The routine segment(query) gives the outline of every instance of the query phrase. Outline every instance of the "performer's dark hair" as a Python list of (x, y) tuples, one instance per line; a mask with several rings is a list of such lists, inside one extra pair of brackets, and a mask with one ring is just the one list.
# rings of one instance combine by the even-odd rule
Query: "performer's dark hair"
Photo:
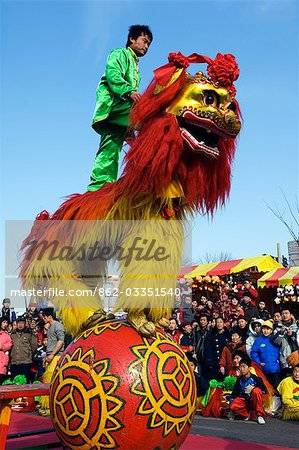
[(44, 308), (42, 311), (43, 316), (52, 316), (52, 317), (55, 321), (56, 317), (56, 315), (54, 309), (55, 308), (49, 307), (48, 308)]
[(251, 361), (249, 357), (246, 357), (242, 358), (239, 362), (239, 367), (241, 364), (245, 364), (249, 367), (251, 367)]
[(150, 29), (147, 25), (133, 25), (129, 27), (129, 31), (127, 39), (126, 47), (129, 47), (131, 42), (130, 43), (130, 38), (132, 38), (135, 40), (144, 33), (143, 34), (148, 36), (149, 37), (151, 42), (153, 41), (153, 37), (152, 33)]

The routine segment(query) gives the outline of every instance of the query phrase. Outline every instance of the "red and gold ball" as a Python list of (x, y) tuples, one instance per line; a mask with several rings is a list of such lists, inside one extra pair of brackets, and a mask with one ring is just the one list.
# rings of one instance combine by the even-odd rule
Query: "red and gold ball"
[(193, 420), (196, 403), (196, 390), (193, 373), (183, 352), (171, 339), (159, 331), (155, 339), (142, 337), (127, 323), (117, 320), (102, 323), (86, 331), (74, 340), (61, 357), (52, 378), (50, 396), (51, 417), (58, 435), (66, 448), (79, 450), (100, 449), (151, 450), (155, 449), (164, 450), (178, 449), (187, 436)]

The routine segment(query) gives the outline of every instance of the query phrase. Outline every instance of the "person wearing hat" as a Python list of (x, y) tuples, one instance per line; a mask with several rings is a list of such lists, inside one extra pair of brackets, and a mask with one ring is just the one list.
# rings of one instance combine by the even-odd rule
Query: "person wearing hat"
[(273, 324), (271, 320), (267, 320), (262, 323), (262, 335), (256, 339), (252, 347), (251, 354), (251, 359), (262, 367), (263, 372), (270, 383), (271, 383), (276, 389), (280, 381), (279, 348), (273, 344), (271, 340), (271, 336), (273, 332)]
[(11, 333), (11, 337), (13, 345), (11, 353), (11, 364), (10, 368), (11, 372), (11, 379), (18, 375), (24, 375), (27, 379), (28, 382), (33, 380), (34, 375), (31, 371), (33, 359), (33, 355), (38, 345), (37, 339), (26, 327), (26, 319), (23, 317), (18, 317), (16, 323), (17, 321), (17, 329)]
[(31, 301), (29, 304), (26, 314), (30, 322), (33, 320), (38, 321), (39, 319), (39, 311), (37, 310), (38, 306), (37, 302)]
[(249, 357), (250, 357), (253, 344), (260, 335), (261, 337), (261, 326), (264, 321), (261, 319), (254, 319), (250, 322), (249, 327), (249, 332), (248, 336), (246, 340), (246, 351)]
[(1, 314), (1, 318), (3, 318), (7, 320), (9, 322), (15, 322), (16, 318), (16, 314), (15, 313), (11, 308), (11, 303), (9, 298), (4, 298), (2, 303), (3, 305)]

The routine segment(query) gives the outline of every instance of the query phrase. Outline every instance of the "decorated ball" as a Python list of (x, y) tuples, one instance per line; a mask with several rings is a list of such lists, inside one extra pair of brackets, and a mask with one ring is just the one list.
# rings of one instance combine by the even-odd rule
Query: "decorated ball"
[(196, 402), (196, 388), (193, 374), (189, 367), (187, 359), (180, 347), (160, 331), (155, 339), (142, 337), (128, 323), (117, 320), (102, 323), (84, 332), (71, 343), (60, 358), (51, 382), (50, 399), (51, 417), (58, 436), (66, 448), (81, 450), (87, 449), (164, 450), (178, 449), (186, 438), (194, 417)]

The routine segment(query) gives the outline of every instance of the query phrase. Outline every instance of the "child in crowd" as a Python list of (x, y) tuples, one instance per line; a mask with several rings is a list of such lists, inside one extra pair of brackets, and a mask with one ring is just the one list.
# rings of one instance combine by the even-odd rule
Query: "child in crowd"
[(279, 348), (271, 342), (271, 337), (273, 330), (273, 323), (269, 320), (267, 320), (262, 323), (262, 335), (256, 339), (252, 347), (251, 354), (252, 360), (261, 366), (264, 373), (270, 383), (276, 388), (280, 381)]
[(280, 394), (282, 398), (283, 412), (283, 420), (299, 420), (299, 363), (293, 369), (292, 376), (288, 377), (281, 381), (277, 389)]
[(266, 414), (263, 407), (262, 394), (266, 394), (266, 388), (261, 378), (254, 375), (250, 372), (250, 361), (246, 357), (240, 360), (239, 367), (241, 375), (240, 375), (237, 380), (231, 396), (230, 410), (229, 419), (234, 421), (235, 415), (239, 415), (245, 420), (251, 419), (256, 420), (260, 424), (265, 424), (265, 418)]

